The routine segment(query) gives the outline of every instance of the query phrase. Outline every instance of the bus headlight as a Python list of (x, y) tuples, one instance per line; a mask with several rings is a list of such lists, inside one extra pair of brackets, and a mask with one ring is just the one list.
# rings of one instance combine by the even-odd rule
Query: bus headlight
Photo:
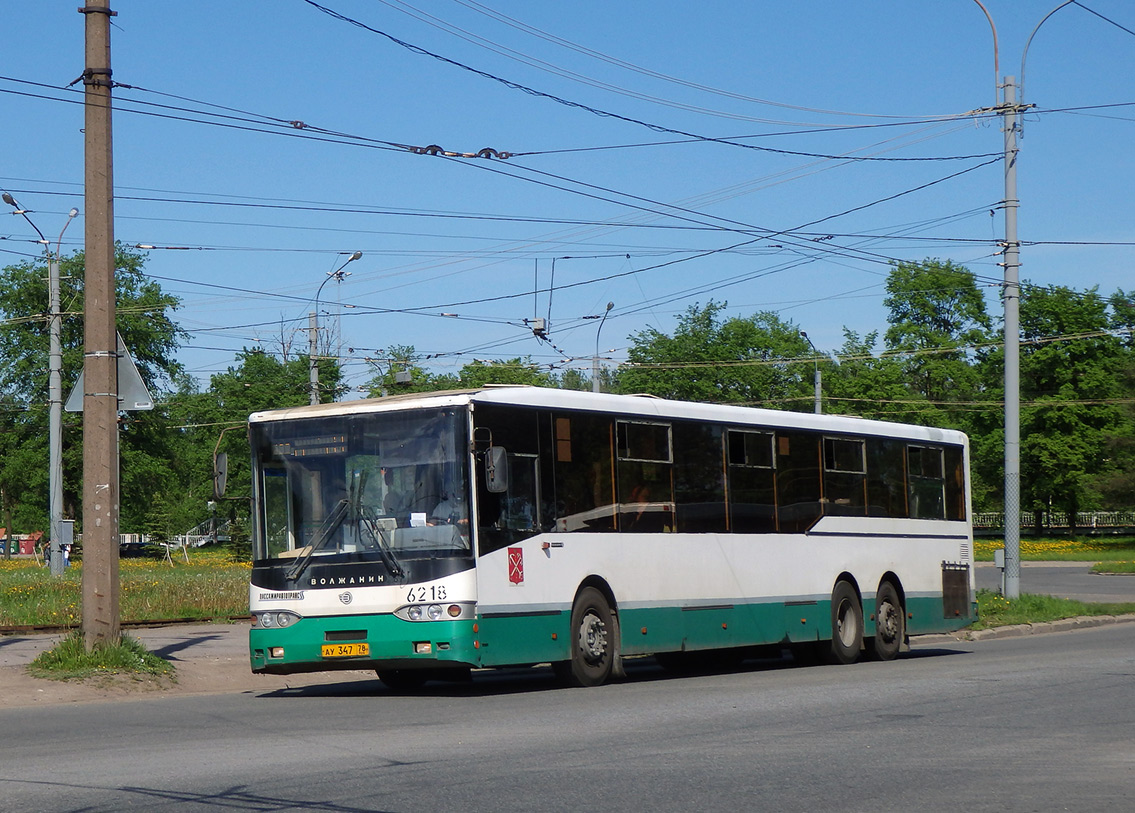
[(450, 620), (464, 620), (476, 618), (476, 602), (456, 602), (448, 604), (417, 604), (405, 605), (396, 609), (393, 615), (403, 620), (414, 622)]
[(252, 613), (252, 627), (265, 629), (274, 628), (285, 628), (294, 624), (300, 620), (301, 616), (293, 612), (287, 611), (261, 611)]

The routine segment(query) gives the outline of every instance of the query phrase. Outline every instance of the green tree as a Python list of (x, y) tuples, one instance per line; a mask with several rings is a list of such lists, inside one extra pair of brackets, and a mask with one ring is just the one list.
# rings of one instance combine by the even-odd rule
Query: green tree
[(682, 400), (751, 404), (805, 410), (812, 408), (812, 351), (796, 325), (769, 311), (746, 317), (720, 318), (726, 304), (710, 301), (703, 308), (693, 304), (680, 318), (672, 336), (651, 328), (632, 335), (627, 364), (618, 372), (617, 389), (625, 393), (645, 393)]
[[(0, 270), (0, 380), (3, 403), (14, 412), (6, 413), (0, 472), (6, 498), (23, 529), (47, 527), (48, 328), (47, 264), (39, 260), (10, 265)], [(159, 400), (182, 370), (174, 355), (186, 335), (171, 317), (181, 302), (143, 274), (145, 255), (120, 245), (116, 252), (117, 328), (154, 398)], [(120, 441), (122, 476), (120, 496), (122, 515), (128, 521), (135, 507), (149, 504), (163, 479), (151, 468), (166, 456), (161, 432), (123, 431)], [(70, 392), (82, 368), (84, 255), (80, 252), (60, 259), (61, 340), (63, 393)], [(79, 518), (82, 463), (81, 416), (65, 415), (63, 434), (64, 515)], [(132, 413), (129, 420), (138, 424), (160, 423), (160, 417)], [(145, 458), (148, 471), (143, 474), (131, 467)]]
[[(564, 369), (557, 379), (557, 385), (560, 389), (580, 391), (592, 391), (592, 380), (579, 370), (572, 368)], [(609, 391), (609, 381), (604, 381), (604, 369), (600, 374), (600, 380), (603, 387), (603, 391)]]
[(869, 418), (899, 421), (910, 423), (922, 423), (926, 414), (926, 402), (910, 392), (902, 365), (894, 356), (876, 353), (879, 332), (871, 332), (863, 336), (844, 327), (844, 344), (835, 354), (837, 363), (823, 366), (824, 412), (853, 414)]
[(485, 361), (477, 360), (462, 367), (458, 376), (459, 386), (463, 388), (476, 388), (491, 384), (511, 384), (550, 387), (556, 386), (556, 380), (550, 371), (542, 370), (528, 357), (507, 360)]
[(433, 375), (420, 365), (421, 357), (412, 345), (393, 345), (384, 350), (385, 358), (367, 360), (375, 375), (365, 384), (369, 397), (380, 397), (405, 393), (426, 392), (442, 389), (452, 389), (459, 385), (454, 377)]
[(1125, 416), (1118, 403), (1123, 393), (1124, 355), (1122, 341), (1110, 332), (1107, 303), (1094, 288), (1082, 292), (1063, 287), (1044, 288), (1030, 287), (1023, 290), (1021, 305), (1021, 437), (1022, 505), (1038, 512), (1050, 507), (1070, 512), (1100, 507), (1101, 497), (1094, 484), (1114, 471), (1116, 462), (1109, 457), (1109, 440), (1125, 431)]
[(981, 392), (981, 379), (974, 365), (975, 348), (990, 342), (992, 324), (986, 310), (984, 297), (971, 271), (948, 261), (926, 260), (920, 263), (897, 263), (887, 278), (884, 304), (888, 311), (888, 328), (883, 336), (889, 352), (903, 354), (902, 365), (911, 393), (940, 408), (928, 414), (926, 423), (965, 427), (965, 419), (958, 411), (950, 408), (950, 403), (977, 401)]
[(1109, 324), (1121, 344), (1116, 376), (1120, 396), (1117, 408), (1121, 415), (1121, 425), (1104, 439), (1106, 468), (1089, 479), (1090, 487), (1098, 492), (1105, 506), (1115, 509), (1126, 509), (1131, 507), (1135, 493), (1135, 292), (1128, 293), (1120, 289), (1109, 298), (1110, 317)]

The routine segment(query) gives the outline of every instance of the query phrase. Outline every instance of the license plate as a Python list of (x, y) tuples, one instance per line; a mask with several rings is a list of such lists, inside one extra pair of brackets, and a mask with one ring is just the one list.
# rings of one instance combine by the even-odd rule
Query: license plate
[(342, 643), (340, 644), (324, 644), (321, 648), (321, 655), (325, 658), (356, 657), (369, 656), (369, 643)]

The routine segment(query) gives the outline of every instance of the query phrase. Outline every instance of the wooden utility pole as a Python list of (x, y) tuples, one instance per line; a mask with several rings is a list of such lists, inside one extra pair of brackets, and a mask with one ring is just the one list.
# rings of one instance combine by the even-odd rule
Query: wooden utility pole
[(83, 451), (83, 539), (82, 616), (84, 643), (88, 651), (99, 645), (117, 645), (120, 635), (119, 580), (119, 508), (117, 360), (113, 204), (110, 22), (115, 13), (104, 5), (88, 5), (78, 9), (85, 17), (85, 221)]

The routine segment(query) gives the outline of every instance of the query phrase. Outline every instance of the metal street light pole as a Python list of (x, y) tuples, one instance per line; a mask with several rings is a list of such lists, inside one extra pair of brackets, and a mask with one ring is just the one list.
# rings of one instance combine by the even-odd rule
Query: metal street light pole
[(822, 389), (821, 372), (818, 364), (819, 354), (814, 344), (806, 332), (800, 330), (800, 336), (804, 338), (812, 348), (814, 364), (814, 410), (815, 414), (822, 414)]
[(49, 473), (50, 487), (49, 500), (51, 555), (50, 570), (52, 575), (62, 575), (64, 562), (61, 548), (63, 495), (62, 472), (62, 368), (60, 298), (60, 261), (62, 236), (70, 223), (78, 213), (77, 208), (72, 208), (58, 238), (55, 252), (49, 259), (49, 306), (50, 310), (49, 343)]
[[(991, 15), (980, 0), (974, 0), (984, 13), (992, 29), (994, 49), (995, 84), (999, 94), (993, 111), (1002, 116), (1004, 137), (1004, 206), (1005, 230), (1003, 271), (1004, 341), (1004, 518), (1005, 566), (1002, 576), (1002, 594), (1011, 601), (1020, 597), (1020, 339), (1019, 316), (1020, 293), (1019, 276), (1019, 242), (1017, 232), (1018, 199), (1016, 177), (1018, 150), (1017, 142), (1021, 127), (1018, 117), (1028, 106), (1017, 99), (1015, 77), (1007, 76), (1000, 80), (997, 31)], [(1039, 27), (1057, 11), (1070, 4), (1073, 0), (1066, 0), (1042, 17), (1029, 36), (1022, 54), (1021, 69), (1022, 86), (1028, 48)]]
[(596, 393), (601, 392), (600, 380), (599, 357), (599, 343), (601, 330), (610, 311), (614, 306), (614, 302), (608, 302), (599, 324), (596, 335), (595, 354), (593, 358), (592, 377), (592, 391)]
[(63, 573), (62, 538), (62, 507), (63, 503), (62, 482), (62, 390), (61, 375), (62, 371), (59, 261), (62, 237), (73, 218), (78, 215), (78, 209), (72, 208), (58, 238), (55, 253), (51, 252), (49, 242), (28, 215), (28, 211), (20, 207), (9, 193), (3, 193), (3, 201), (14, 208), (13, 214), (21, 214), (41, 237), (39, 241), (45, 248), (48, 264), (49, 312), (49, 530), (50, 549), (49, 560), (51, 574), (58, 577)]
[(332, 278), (341, 282), (350, 273), (343, 271), (347, 264), (362, 257), (362, 251), (355, 251), (338, 269), (329, 272), (318, 288), (314, 300), (314, 310), (309, 313), (309, 371), (310, 405), (319, 404), (319, 392), (318, 369), (316, 360), (318, 348), (318, 319), (319, 299), (322, 289)]

